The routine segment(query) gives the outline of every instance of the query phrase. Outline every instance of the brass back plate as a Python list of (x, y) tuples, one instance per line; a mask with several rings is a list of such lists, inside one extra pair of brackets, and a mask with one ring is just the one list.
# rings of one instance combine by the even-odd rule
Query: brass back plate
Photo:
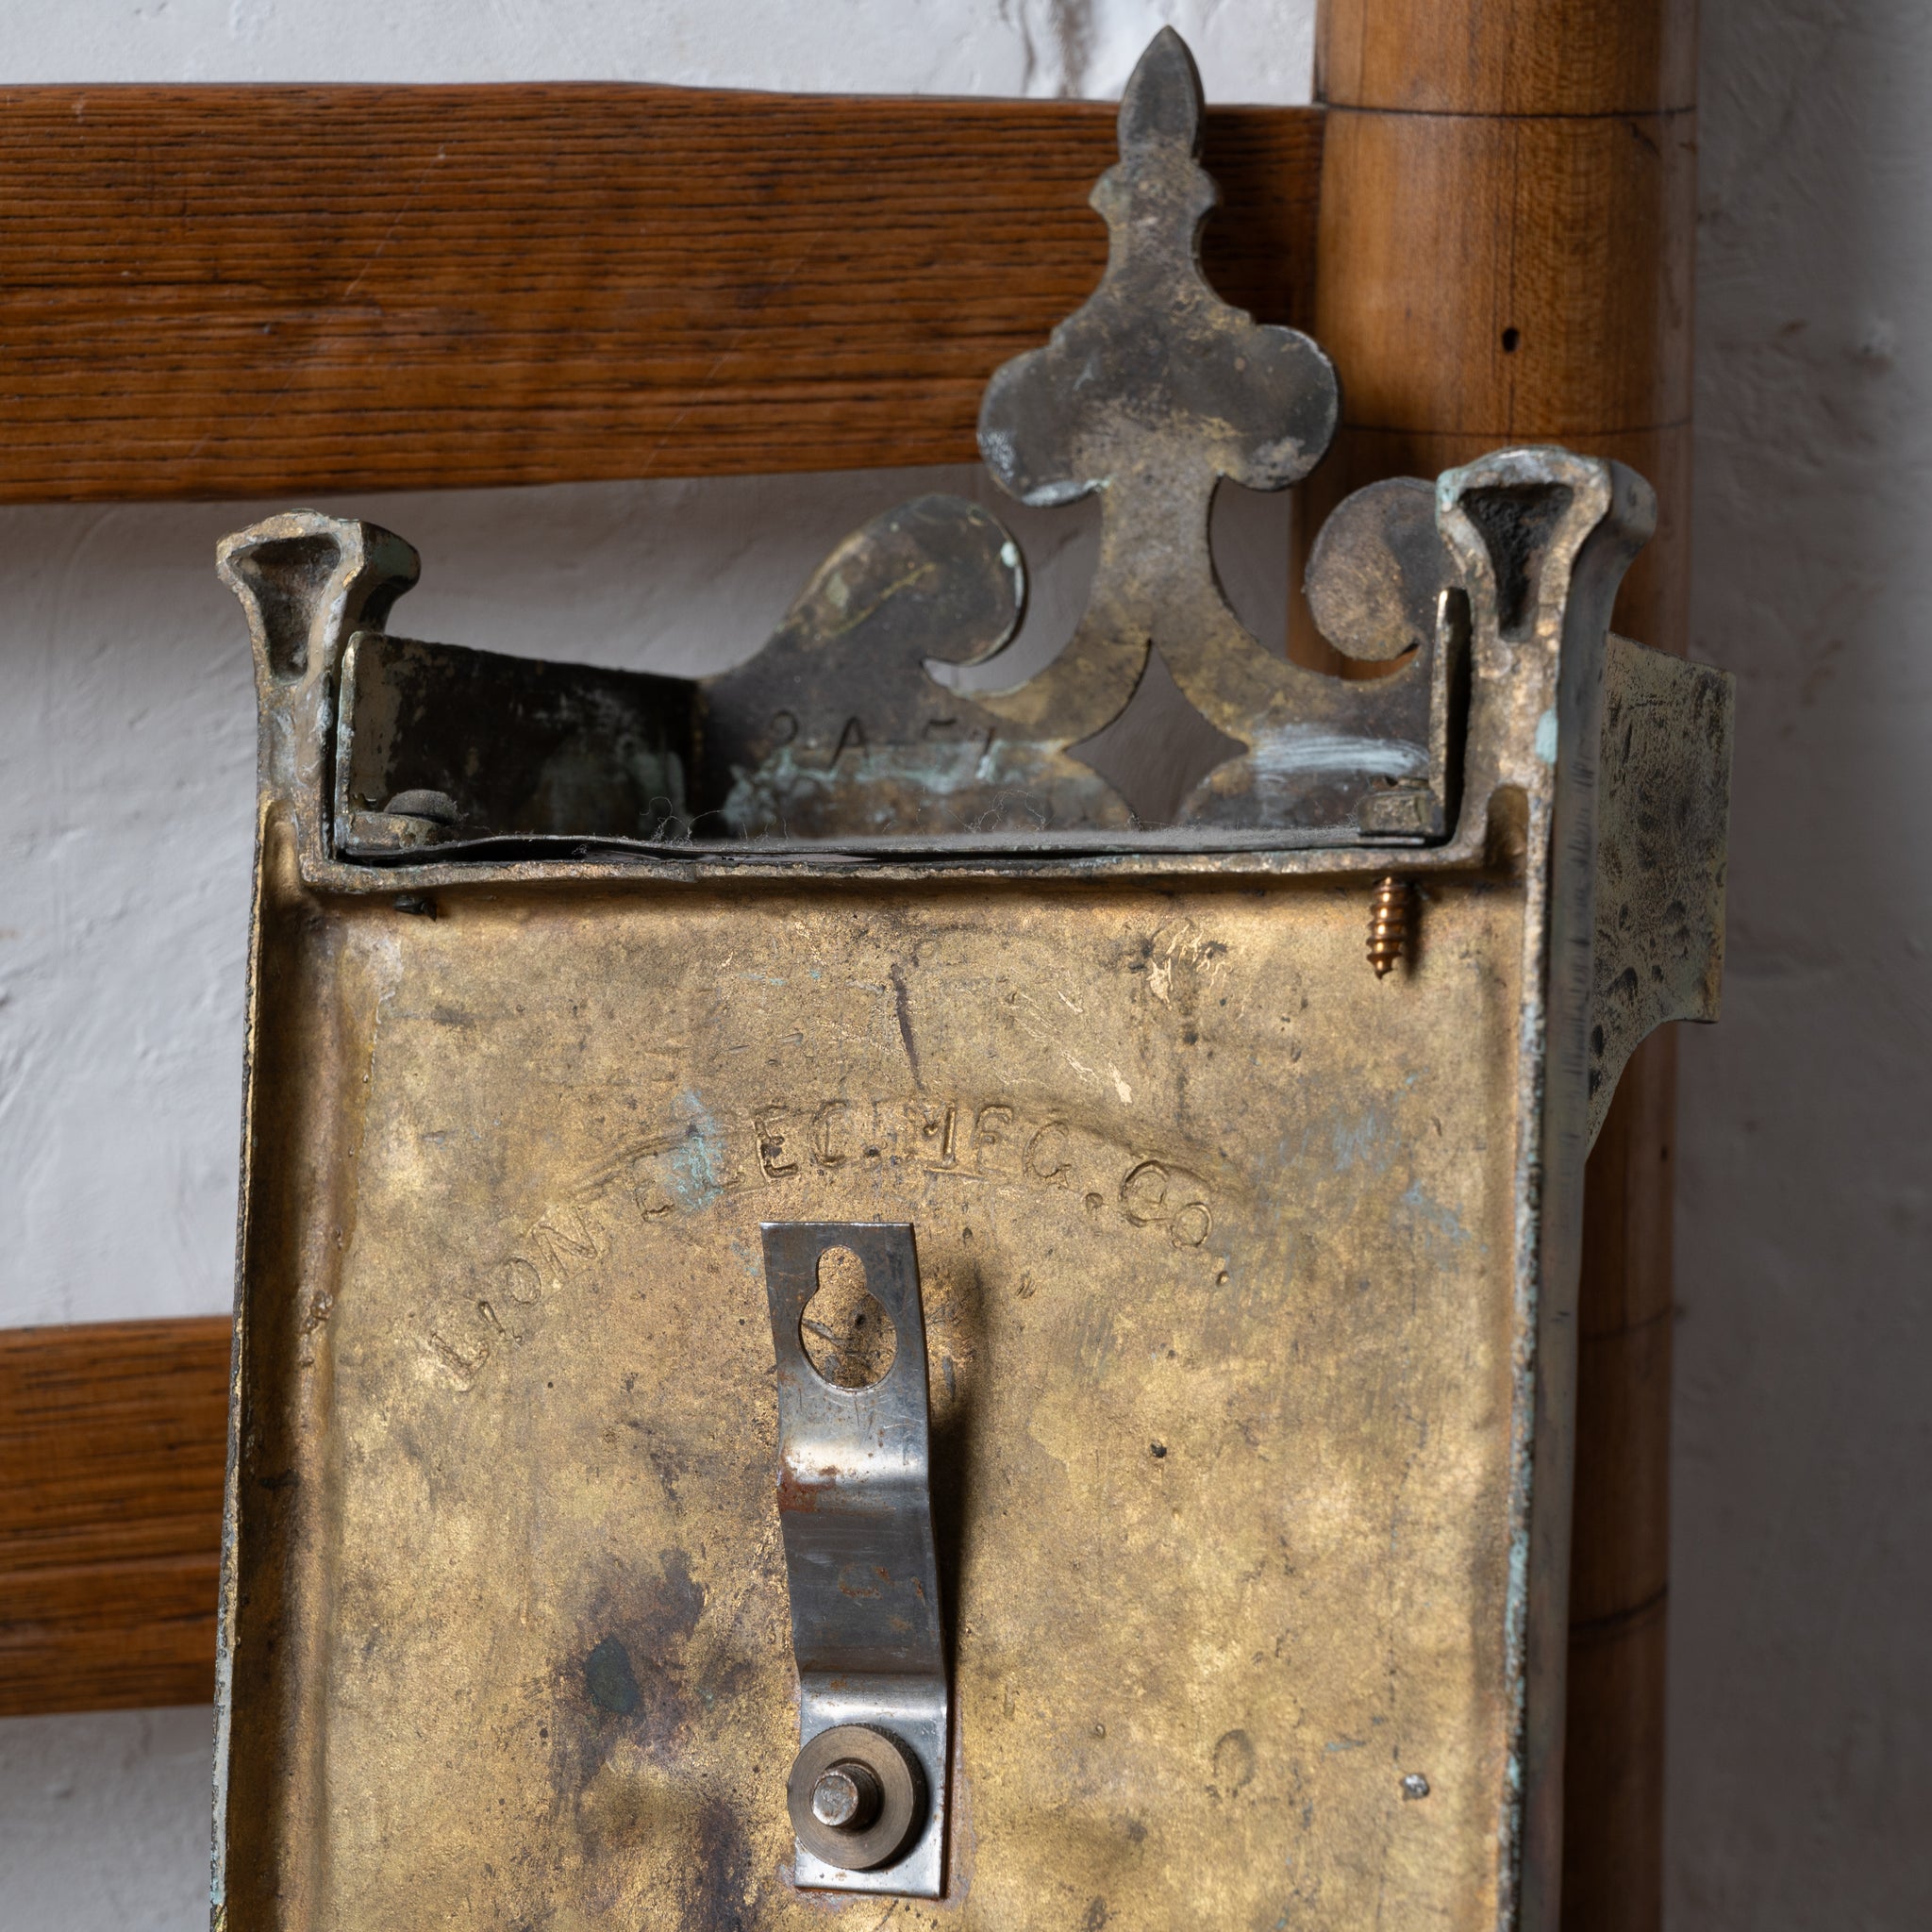
[[(959, 845), (932, 860), (752, 843), (728, 854), (552, 836), (526, 848), (343, 855), (330, 820), (341, 664), (415, 570), (388, 532), (296, 512), (229, 540), (223, 564), (251, 614), (261, 707), (261, 807), (217, 1750), (217, 1932), (415, 1932), (419, 1926), (775, 1932), (842, 1921), (1009, 1932), (1215, 1927), (1554, 1932), (1557, 1909), (1576, 1275), (1583, 1153), (1624, 1052), (1658, 1020), (1714, 1010), (1730, 695), (1723, 680), (1605, 637), (1610, 596), (1655, 508), (1630, 472), (1557, 450), (1504, 451), (1439, 480), (1436, 523), (1467, 602), (1467, 708), (1455, 824), (1435, 845), (1012, 853)], [(785, 1790), (802, 1723), (777, 1494), (777, 1411), (759, 1224), (875, 1222), (913, 1228), (929, 1383), (932, 1518), (951, 1696), (941, 1897), (853, 1897), (800, 1886)]]
[[(279, 1094), (258, 1153), (248, 1239), (258, 1268), (246, 1371), (258, 1441), (240, 1505), (277, 1560), (242, 1575), (231, 1788), (252, 1792), (228, 1881), (237, 1925), (806, 1927), (832, 1903), (791, 1889), (783, 1777), (795, 1745), (795, 1686), (773, 1478), (776, 1424), (758, 1224), (770, 1218), (907, 1220), (917, 1225), (931, 1359), (936, 1506), (953, 1623), (957, 1757), (948, 1899), (899, 1916), (977, 1927), (1266, 1925), (1318, 1906), (1321, 1923), (1454, 1925), (1493, 1924), (1507, 1807), (1512, 1349), (1511, 1122), (1523, 891), (1480, 875), (1430, 887), (1425, 949), (1400, 979), (1378, 981), (1362, 961), (1367, 881), (1209, 888), (445, 891), (434, 919), (304, 890), (280, 829), (267, 846), (257, 1078)], [(239, 1911), (237, 1874), (276, 1893)]]

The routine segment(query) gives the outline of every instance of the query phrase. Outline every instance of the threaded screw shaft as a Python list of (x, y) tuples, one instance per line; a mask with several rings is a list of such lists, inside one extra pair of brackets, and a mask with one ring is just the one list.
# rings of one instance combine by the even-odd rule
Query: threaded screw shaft
[(1390, 874), (1379, 881), (1372, 900), (1366, 957), (1378, 978), (1385, 977), (1410, 955), (1414, 934), (1415, 897), (1413, 890), (1407, 882)]

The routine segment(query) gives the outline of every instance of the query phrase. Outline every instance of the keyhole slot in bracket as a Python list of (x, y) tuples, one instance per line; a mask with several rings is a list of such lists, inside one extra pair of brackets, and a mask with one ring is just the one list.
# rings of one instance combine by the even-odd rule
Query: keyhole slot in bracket
[[(778, 1504), (800, 1692), (800, 1751), (787, 1787), (797, 1845), (793, 1877), (800, 1887), (922, 1897), (941, 1895), (949, 1716), (936, 1548), (931, 1515), (927, 1362), (913, 1228), (908, 1224), (766, 1223), (760, 1228), (775, 1359), (778, 1411)], [(836, 1266), (821, 1280), (821, 1259), (841, 1248), (857, 1258), (893, 1345), (857, 1352), (869, 1380), (825, 1374), (808, 1350), (807, 1309), (838, 1281)], [(820, 1782), (846, 1762), (868, 1765), (887, 1793), (909, 1786), (910, 1802), (888, 1810), (904, 1824), (881, 1837), (876, 1822), (849, 1828), (820, 1814), (839, 1808), (814, 1800)], [(835, 1330), (825, 1358), (837, 1366), (856, 1354), (837, 1322), (819, 1323)], [(837, 1731), (838, 1763), (817, 1761)]]

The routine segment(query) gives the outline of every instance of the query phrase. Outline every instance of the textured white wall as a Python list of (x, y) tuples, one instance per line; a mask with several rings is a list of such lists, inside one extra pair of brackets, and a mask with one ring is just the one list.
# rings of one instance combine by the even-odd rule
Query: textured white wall
[(1157, 27), (1173, 24), (1193, 48), (1209, 98), (1226, 102), (1299, 102), (1309, 98), (1314, 0), (7, 0), (8, 43), (0, 58), (4, 81), (493, 81), (512, 79), (604, 79), (806, 91), (1114, 96)]
[[(1920, 803), (1932, 720), (1924, 616), (1932, 566), (1917, 527), (1932, 447), (1932, 19), (1921, 0), (1705, 0), (1694, 652), (1741, 675), (1726, 1020), (1683, 1040), (1670, 1878), (1672, 1932), (1902, 1932), (1932, 1923), (1932, 1836), (1917, 1815), (1932, 1751), (1932, 1486), (1927, 1483), (1928, 1124), (1920, 1094), (1931, 1039), (1932, 849)], [(227, 1305), (252, 773), (252, 697), (239, 612), (212, 579), (212, 541), (274, 505), (0, 509), (0, 1324), (218, 1309)], [(1216, 99), (1306, 99), (1312, 0), (8, 0), (0, 80), (598, 78), (854, 90), (1108, 94), (1158, 23), (1171, 18), (1191, 41)], [(928, 474), (356, 499), (423, 548), (426, 579), (403, 608), (416, 634), (671, 667), (753, 646), (829, 541)], [(207, 1714), (198, 1710), (0, 1723), (0, 1925), (183, 1932), (205, 1922)], [(1064, 621), (1080, 577), (1078, 541), (1050, 578), (1046, 622)], [(1258, 603), (1273, 525), (1250, 515), (1246, 554)]]
[(1932, 9), (1923, 0), (1704, 0), (1693, 651), (1740, 676), (1724, 1024), (1684, 1030), (1680, 1114), (1670, 1752), (1671, 1903), (1674, 1930), (1897, 1932), (1932, 1926), (1932, 1831), (1921, 1801), (1932, 1771), (1932, 1123), (1924, 1098), (1932, 1039), (1932, 549), (1924, 538), (1932, 436)]
[(198, 1707), (0, 1721), (0, 1924), (9, 1932), (206, 1932), (208, 1920), (208, 1794), (211, 1740), (210, 1712)]

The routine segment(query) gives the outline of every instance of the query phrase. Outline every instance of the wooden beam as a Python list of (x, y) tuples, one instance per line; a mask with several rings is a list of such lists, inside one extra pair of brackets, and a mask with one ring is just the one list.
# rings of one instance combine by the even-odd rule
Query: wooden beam
[(0, 1715), (203, 1702), (212, 1698), (228, 1380), (229, 1322), (213, 1318), (0, 1331)]
[[(1316, 332), (1342, 373), (1345, 415), (1335, 451), (1307, 487), (1308, 526), (1345, 491), (1390, 474), (1427, 476), (1501, 444), (1553, 441), (1629, 462), (1658, 489), (1660, 529), (1627, 578), (1614, 622), (1630, 636), (1679, 653), (1687, 647), (1695, 61), (1693, 0), (1322, 0), (1317, 91), (1329, 108), (1319, 244)], [(1661, 1923), (1664, 1623), (1668, 1520), (1672, 1053), (1667, 1037), (1650, 1041), (1628, 1065), (1588, 1170), (1580, 1309), (1561, 1887), (1563, 1932), (1652, 1932)], [(1527, 1902), (1537, 1924), (1553, 1901)]]
[[(1094, 104), (792, 96), (628, 86), (65, 88), (0, 89), (0, 501), (181, 498), (850, 468), (973, 459), (980, 390), (999, 363), (1038, 341), (1091, 290), (1105, 258), (1105, 231), (1085, 197), (1114, 155), (1113, 108)], [(1307, 320), (1323, 120), (1314, 109), (1211, 109), (1207, 151), (1228, 205), (1208, 233), (1208, 268), (1224, 293), (1266, 320)]]

